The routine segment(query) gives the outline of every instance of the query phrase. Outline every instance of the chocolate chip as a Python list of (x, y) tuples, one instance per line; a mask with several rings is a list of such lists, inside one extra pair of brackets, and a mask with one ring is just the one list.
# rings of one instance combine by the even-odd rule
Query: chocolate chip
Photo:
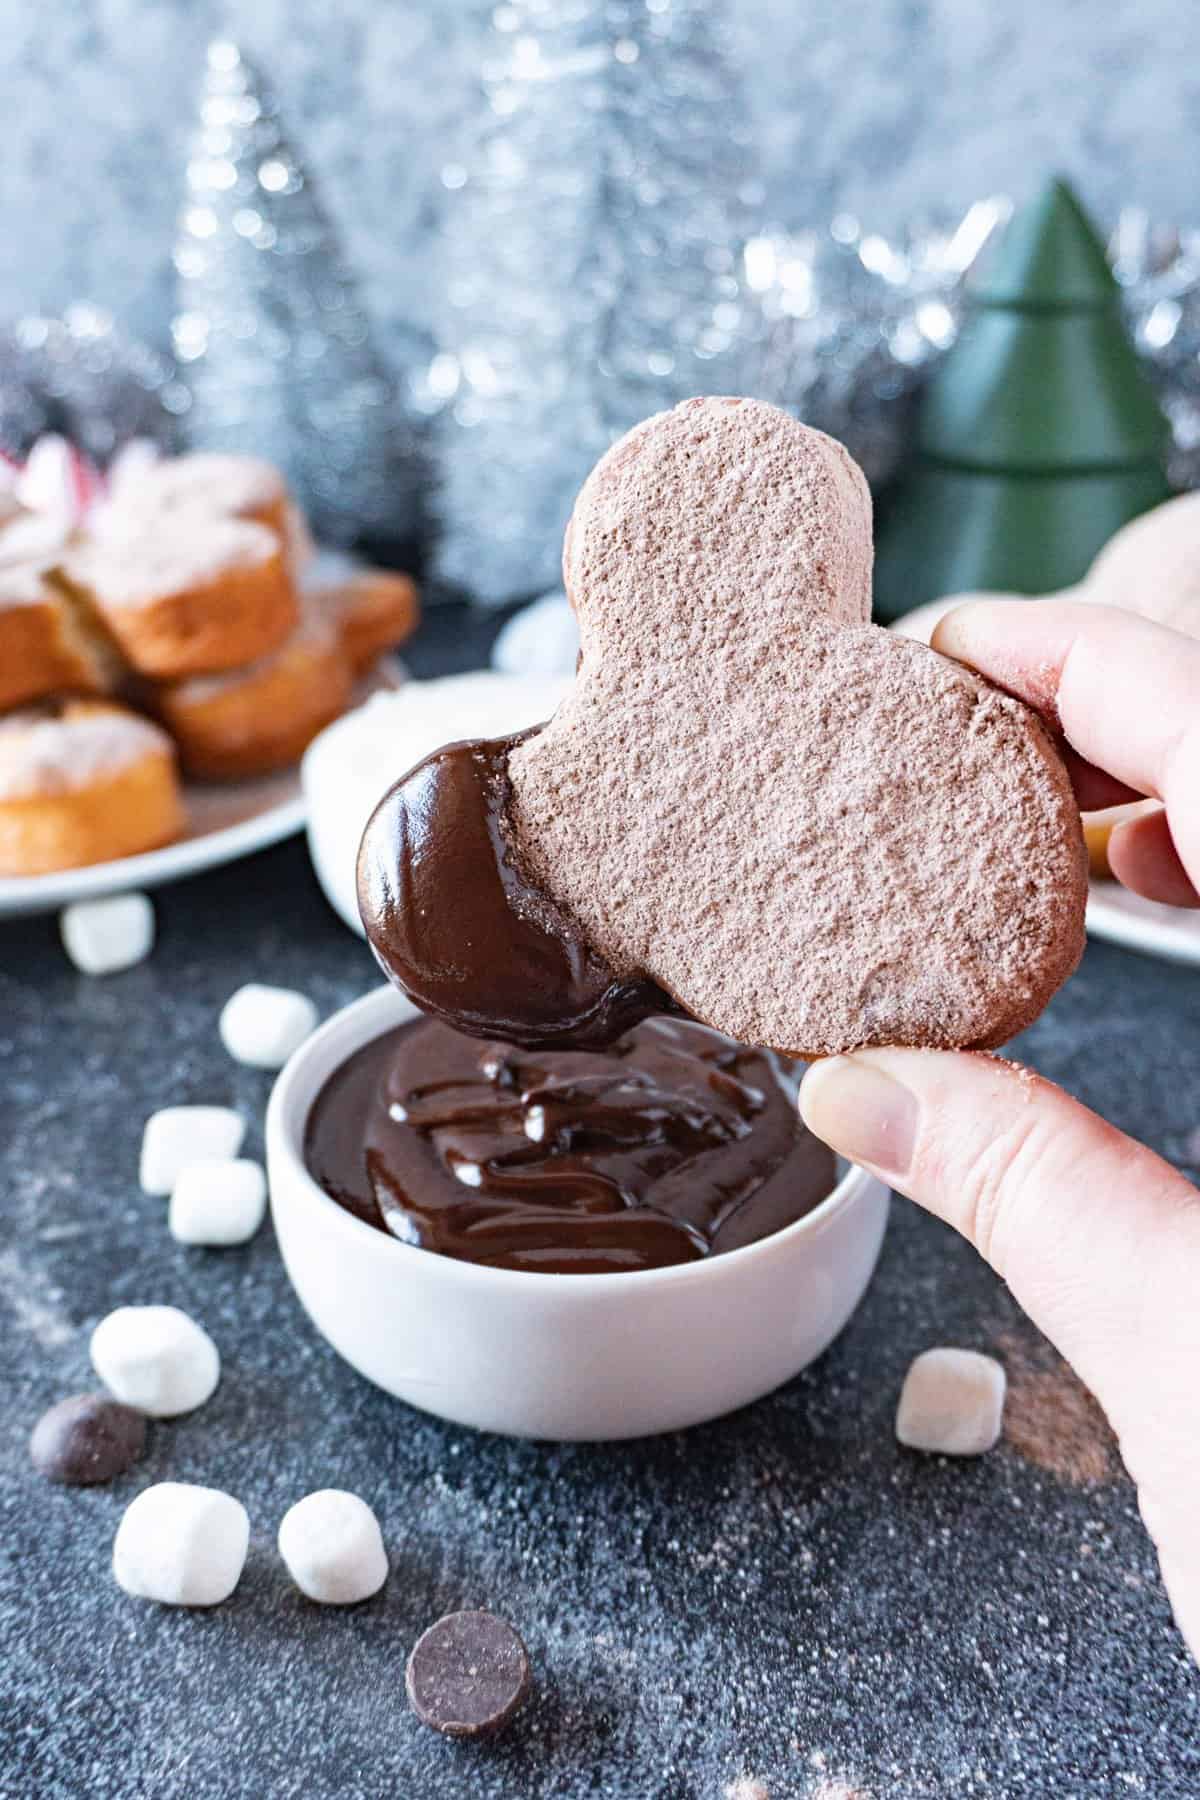
[(523, 1641), (508, 1623), (485, 1610), (472, 1610), (449, 1614), (438, 1621), (421, 1636), (410, 1655), (406, 1672), (406, 1689), (414, 1710), (424, 1723), (451, 1737), (474, 1737), (497, 1732), (509, 1722), (525, 1700), (530, 1686), (530, 1665)]
[(69, 1485), (89, 1485), (107, 1482), (128, 1469), (143, 1453), (146, 1431), (145, 1415), (133, 1408), (98, 1392), (69, 1397), (49, 1409), (38, 1421), (30, 1437), (30, 1455), (36, 1469), (49, 1480)]

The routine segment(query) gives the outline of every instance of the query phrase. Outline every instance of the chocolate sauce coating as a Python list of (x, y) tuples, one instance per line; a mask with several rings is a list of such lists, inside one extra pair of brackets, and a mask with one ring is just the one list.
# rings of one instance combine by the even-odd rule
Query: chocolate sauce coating
[(834, 1157), (802, 1125), (795, 1106), (796, 1070), (773, 1053), (741, 1047), (695, 1022), (662, 1018), (640, 1024), (606, 1052), (532, 1051), (501, 1043), (480, 1044), (435, 1021), (421, 1020), (374, 1039), (335, 1071), (312, 1107), (306, 1128), (305, 1159), (311, 1174), (331, 1197), (364, 1221), (425, 1250), (494, 1266), (571, 1274), (655, 1268), (690, 1261), (755, 1242), (806, 1214), (828, 1194), (837, 1178)]
[(418, 1007), (470, 1035), (503, 1039), (530, 1047), (608, 1045), (635, 1023), (656, 1013), (677, 1010), (669, 997), (651, 980), (622, 980), (588, 943), (569, 918), (524, 878), (504, 828), (510, 792), (507, 770), (508, 751), (530, 733), (508, 738), (449, 745), (420, 762), (386, 794), (366, 826), (358, 859), (358, 902), (369, 942), (385, 973)]

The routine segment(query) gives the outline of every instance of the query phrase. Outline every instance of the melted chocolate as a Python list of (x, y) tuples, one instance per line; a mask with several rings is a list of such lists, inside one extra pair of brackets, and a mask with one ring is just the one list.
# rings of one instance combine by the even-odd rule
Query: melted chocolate
[(639, 1020), (677, 1008), (665, 992), (648, 979), (623, 979), (594, 951), (571, 921), (524, 877), (504, 829), (510, 792), (507, 753), (527, 735), (450, 745), (423, 760), (386, 794), (366, 826), (358, 861), (358, 903), (369, 941), (385, 973), (418, 1007), (473, 1036), (502, 1038), (528, 1047), (607, 1046)]
[(362, 1219), (407, 1243), (460, 1259), (508, 1268), (575, 1274), (654, 1268), (691, 1261), (757, 1241), (809, 1212), (835, 1185), (833, 1154), (806, 1131), (795, 1108), (796, 1069), (772, 1052), (743, 1048), (698, 1023), (659, 1018), (631, 1030), (607, 1052), (528, 1052), (500, 1042), (481, 1046), (437, 1022), (421, 1021), (384, 1034), (347, 1059), (321, 1090), (306, 1124), (305, 1157), (310, 1172), (330, 1197)]

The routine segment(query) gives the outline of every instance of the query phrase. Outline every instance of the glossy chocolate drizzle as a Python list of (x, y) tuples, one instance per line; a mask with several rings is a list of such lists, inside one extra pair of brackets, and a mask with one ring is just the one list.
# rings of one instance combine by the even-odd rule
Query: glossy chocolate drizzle
[(620, 978), (554, 903), (524, 877), (504, 826), (511, 790), (506, 765), (510, 750), (531, 733), (508, 738), (451, 745), (424, 759), (387, 793), (366, 826), (358, 861), (358, 899), (369, 942), (384, 971), (422, 1010), (474, 1036), (494, 1037), (531, 1047), (606, 1046), (637, 1022), (654, 1014), (679, 1010), (652, 980)]
[(641, 1023), (606, 1052), (524, 1050), (505, 1043), (480, 1044), (435, 1021), (419, 1021), (376, 1039), (338, 1068), (318, 1097), (307, 1123), (305, 1153), (310, 1172), (332, 1198), (365, 1221), (427, 1251), (500, 1267), (572, 1274), (655, 1268), (690, 1261), (755, 1242), (809, 1212), (835, 1185), (835, 1158), (801, 1125), (795, 1105), (796, 1070), (772, 1052), (747, 1049), (691, 1021), (664, 1018)]

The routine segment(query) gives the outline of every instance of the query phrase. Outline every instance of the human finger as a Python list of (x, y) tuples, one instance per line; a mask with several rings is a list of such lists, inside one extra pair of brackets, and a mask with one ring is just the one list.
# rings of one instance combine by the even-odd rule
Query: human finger
[(1175, 849), (1194, 884), (1200, 879), (1200, 642), (1120, 609), (1067, 600), (1009, 601), (972, 603), (947, 614), (934, 632), (934, 648), (959, 659), (1037, 708), (1080, 756), (1136, 792), (1161, 799), (1168, 809)]
[(1131, 891), (1157, 902), (1184, 908), (1200, 908), (1200, 897), (1179, 856), (1167, 814), (1159, 810), (1117, 823), (1108, 841), (1107, 858), (1112, 875)]

